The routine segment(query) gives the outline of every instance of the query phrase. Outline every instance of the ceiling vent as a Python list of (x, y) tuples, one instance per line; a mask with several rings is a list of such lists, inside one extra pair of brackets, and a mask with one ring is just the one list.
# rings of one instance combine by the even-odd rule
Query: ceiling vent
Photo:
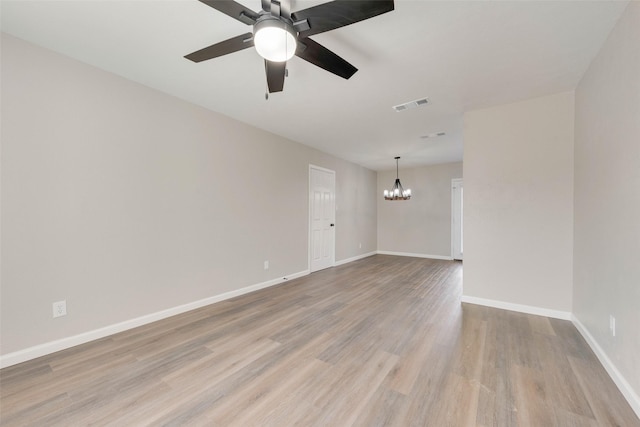
[(426, 135), (420, 136), (421, 139), (429, 139), (439, 137), (446, 135), (446, 133), (444, 132), (435, 132), (437, 133), (433, 133)]
[(430, 102), (428, 98), (424, 98), (412, 101), (402, 104), (391, 107), (397, 112), (424, 106), (429, 104), (429, 102)]

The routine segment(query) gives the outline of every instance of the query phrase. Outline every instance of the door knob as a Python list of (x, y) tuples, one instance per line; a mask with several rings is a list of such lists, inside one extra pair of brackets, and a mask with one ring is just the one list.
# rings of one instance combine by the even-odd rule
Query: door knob
[(336, 225), (332, 223), (332, 224), (329, 225), (332, 227), (334, 227)]

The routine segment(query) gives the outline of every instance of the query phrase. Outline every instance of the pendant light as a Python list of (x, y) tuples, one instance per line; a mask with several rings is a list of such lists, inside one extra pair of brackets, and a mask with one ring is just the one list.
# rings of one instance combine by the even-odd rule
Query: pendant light
[(398, 176), (398, 161), (401, 157), (395, 157), (397, 174), (395, 182), (391, 191), (384, 190), (384, 200), (409, 200), (411, 197), (411, 189), (404, 190)]

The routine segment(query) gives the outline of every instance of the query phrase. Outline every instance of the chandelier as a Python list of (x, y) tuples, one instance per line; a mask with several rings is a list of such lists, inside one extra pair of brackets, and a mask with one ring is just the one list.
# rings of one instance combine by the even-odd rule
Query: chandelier
[(395, 157), (396, 163), (396, 168), (397, 174), (395, 182), (393, 186), (392, 190), (384, 190), (384, 200), (409, 200), (411, 197), (411, 189), (404, 190), (402, 185), (398, 177), (398, 161), (401, 157)]

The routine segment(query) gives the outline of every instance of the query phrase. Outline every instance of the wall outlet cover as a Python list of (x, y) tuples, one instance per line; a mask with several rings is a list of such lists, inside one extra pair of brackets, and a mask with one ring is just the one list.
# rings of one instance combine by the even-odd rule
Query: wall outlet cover
[(67, 314), (66, 305), (66, 300), (55, 302), (54, 302), (52, 306), (53, 312), (53, 318), (64, 316)]

